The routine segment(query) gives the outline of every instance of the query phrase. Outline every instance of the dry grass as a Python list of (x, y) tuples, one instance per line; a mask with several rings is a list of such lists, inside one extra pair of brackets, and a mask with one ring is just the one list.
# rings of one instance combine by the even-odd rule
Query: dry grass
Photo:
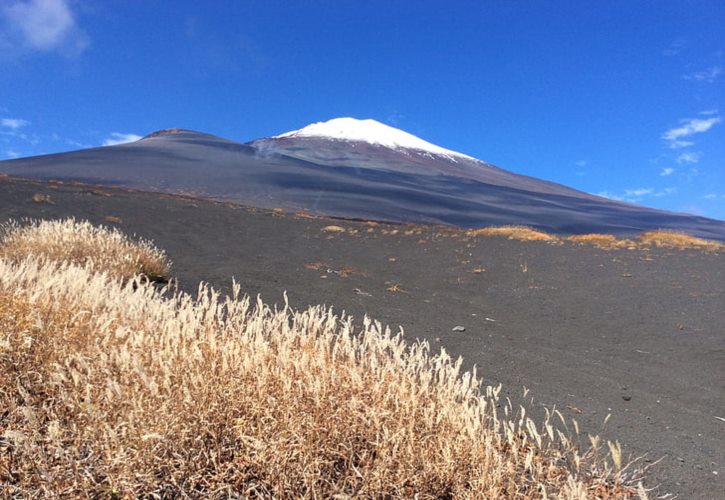
[(46, 194), (43, 194), (37, 193), (32, 196), (32, 201), (36, 203), (43, 203), (54, 204), (50, 195)]
[(725, 244), (716, 241), (708, 240), (691, 236), (685, 233), (667, 230), (658, 230), (641, 233), (638, 237), (640, 244), (645, 245), (667, 248), (682, 249), (699, 249), (709, 251), (721, 251), (725, 250)]
[(71, 219), (48, 221), (28, 221), (24, 224), (10, 222), (0, 226), (0, 257), (14, 261), (18, 261), (32, 255), (39, 258), (60, 261), (65, 261), (84, 266), (88, 266), (93, 270), (106, 273), (111, 276), (129, 279), (138, 274), (143, 274), (151, 279), (167, 276), (171, 264), (164, 252), (156, 247), (149, 241), (141, 239), (131, 239), (117, 229), (94, 226), (86, 221)]
[(337, 317), (330, 310), (317, 306), (301, 312), (270, 307), (241, 295), (235, 283), (232, 297), (221, 297), (208, 286), (201, 286), (198, 298), (157, 289), (144, 281), (124, 282), (76, 265), (35, 259), (0, 259), (0, 442), (0, 490), (12, 496), (35, 497), (209, 497), (346, 498), (350, 496), (373, 498), (620, 498), (637, 496), (636, 472), (622, 466), (622, 452), (616, 443), (601, 448), (595, 438), (589, 451), (579, 450), (567, 433), (559, 431), (552, 418), (564, 419), (556, 411), (540, 425), (499, 399), (500, 387), (482, 387), (476, 373), (461, 373), (461, 363), (444, 353), (432, 354), (426, 342), (409, 343), (367, 318), (357, 332), (349, 317)]
[(322, 228), (321, 231), (325, 232), (336, 233), (341, 233), (347, 231), (343, 227), (335, 225), (329, 225)]
[(470, 236), (499, 236), (522, 241), (558, 241), (557, 237), (548, 233), (524, 226), (508, 225), (509, 226), (489, 227), (467, 231)]
[(627, 239), (620, 239), (612, 235), (608, 234), (590, 233), (592, 234), (573, 235), (566, 238), (566, 240), (575, 243), (592, 245), (598, 248), (604, 249), (631, 248), (636, 247), (636, 243), (634, 241)]
[(618, 249), (628, 249), (632, 250), (647, 248), (652, 246), (676, 249), (697, 249), (707, 251), (725, 251), (725, 244), (715, 241), (694, 237), (681, 232), (666, 230), (649, 231), (639, 234), (635, 240), (617, 237), (613, 235), (596, 233), (577, 235), (561, 238), (551, 234), (524, 226), (501, 226), (476, 229), (467, 231), (467, 236), (500, 236), (522, 241), (545, 241), (555, 243), (562, 241), (567, 241), (579, 244), (588, 244), (605, 250)]

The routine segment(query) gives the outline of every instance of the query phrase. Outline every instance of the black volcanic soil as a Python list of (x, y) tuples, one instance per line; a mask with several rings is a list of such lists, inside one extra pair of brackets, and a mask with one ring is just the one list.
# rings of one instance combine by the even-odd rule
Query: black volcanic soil
[[(475, 364), (487, 384), (504, 384), (504, 392), (518, 399), (524, 386), (530, 389), (530, 408), (540, 413), (542, 405), (557, 407), (567, 418), (575, 418), (584, 430), (621, 442), (629, 454), (660, 462), (651, 472), (647, 486), (661, 485), (659, 493), (673, 493), (682, 498), (725, 498), (725, 347), (725, 256), (691, 251), (600, 250), (590, 247), (511, 241), (500, 238), (468, 238), (462, 233), (442, 228), (416, 228), (308, 218), (163, 195), (15, 180), (0, 177), (0, 219), (77, 217), (111, 225), (152, 239), (169, 253), (182, 289), (194, 293), (202, 280), (228, 291), (234, 275), (248, 294), (261, 294), (266, 302), (282, 302), (285, 289), (294, 308), (324, 302), (359, 318), (366, 314), (394, 327), (403, 326), (407, 338), (424, 338), (465, 359), (467, 368)], [(332, 223), (349, 231), (335, 234), (321, 230)], [(32, 201), (35, 194), (50, 195), (49, 201)], [(601, 425), (608, 413), (612, 416), (604, 431)], [(464, 332), (451, 331), (457, 324), (466, 327)]]

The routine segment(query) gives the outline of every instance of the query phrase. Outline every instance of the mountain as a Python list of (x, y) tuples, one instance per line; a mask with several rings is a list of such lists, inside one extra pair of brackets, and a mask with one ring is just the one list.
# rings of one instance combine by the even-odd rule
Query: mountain
[(211, 135), (180, 129), (168, 129), (153, 133), (136, 142), (56, 154), (0, 161), (0, 172), (26, 178), (74, 181), (204, 197), (263, 208), (303, 209), (313, 213), (351, 218), (401, 222), (436, 223), (467, 227), (510, 224), (522, 224), (557, 233), (579, 233), (602, 232), (625, 235), (651, 229), (669, 228), (712, 239), (725, 240), (725, 222), (684, 214), (672, 213), (605, 199), (561, 185), (513, 173), (469, 156), (437, 146), (405, 132), (374, 121), (338, 118), (272, 137), (259, 139), (243, 144)]

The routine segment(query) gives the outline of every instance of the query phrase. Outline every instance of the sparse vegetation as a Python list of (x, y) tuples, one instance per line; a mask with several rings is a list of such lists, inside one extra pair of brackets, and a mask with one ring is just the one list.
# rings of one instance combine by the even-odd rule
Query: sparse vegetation
[(467, 233), (472, 236), (499, 236), (522, 241), (558, 241), (557, 237), (548, 233), (525, 226), (507, 225), (505, 226), (489, 227), (471, 230)]
[(367, 318), (357, 332), (349, 317), (339, 317), (321, 306), (298, 312), (286, 307), (278, 311), (242, 295), (236, 283), (231, 297), (221, 297), (212, 289), (203, 285), (197, 298), (181, 293), (172, 296), (140, 279), (127, 283), (96, 272), (99, 266), (78, 267), (65, 257), (62, 262), (34, 258), (0, 258), (0, 438), (0, 489), (13, 496), (109, 497), (156, 496), (225, 497), (229, 495), (287, 498), (305, 497), (532, 498), (617, 498), (638, 496), (637, 472), (624, 464), (619, 444), (601, 445), (596, 437), (588, 451), (580, 451), (570, 436), (553, 425), (558, 411), (540, 425), (499, 400), (500, 387), (482, 387), (475, 373), (461, 373), (461, 364), (444, 353), (432, 354), (426, 342), (409, 343)]
[(117, 229), (95, 226), (86, 221), (80, 221), (70, 218), (65, 220), (41, 221), (27, 221), (21, 225), (12, 221), (0, 226), (0, 257), (13, 261), (20, 261), (29, 256), (58, 261), (65, 261), (83, 266), (88, 266), (94, 271), (106, 273), (111, 276), (129, 279), (135, 275), (142, 274), (151, 279), (157, 279), (167, 275), (171, 264), (164, 252), (145, 239), (131, 239)]
[(37, 193), (32, 196), (32, 201), (36, 203), (41, 203), (54, 204), (50, 195), (46, 194), (43, 194)]
[(574, 235), (567, 237), (566, 240), (575, 243), (592, 245), (598, 248), (605, 249), (629, 248), (631, 249), (636, 248), (636, 242), (628, 239), (621, 239), (609, 234), (589, 233), (591, 234)]
[(522, 241), (542, 241), (554, 243), (565, 241), (580, 244), (588, 244), (605, 250), (618, 249), (628, 249), (632, 250), (648, 248), (653, 246), (657, 247), (677, 249), (697, 249), (716, 252), (725, 250), (725, 244), (712, 240), (708, 240), (691, 236), (685, 233), (667, 230), (648, 231), (640, 234), (635, 239), (619, 238), (613, 235), (594, 233), (561, 237), (524, 226), (498, 226), (469, 230), (466, 234), (470, 236), (500, 236)]
[(325, 232), (336, 233), (341, 233), (347, 231), (343, 227), (335, 225), (329, 225), (322, 228), (321, 231)]
[(658, 247), (680, 249), (685, 249), (692, 248), (710, 251), (720, 251), (725, 250), (725, 244), (710, 240), (694, 237), (681, 232), (666, 230), (657, 230), (645, 232), (638, 236), (639, 242), (644, 245), (649, 245)]

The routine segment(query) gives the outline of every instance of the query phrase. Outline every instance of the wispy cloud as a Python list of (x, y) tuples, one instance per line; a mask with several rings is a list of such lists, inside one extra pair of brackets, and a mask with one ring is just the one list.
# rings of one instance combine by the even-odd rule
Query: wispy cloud
[(670, 46), (662, 51), (662, 55), (670, 57), (679, 54), (686, 43), (684, 39), (678, 38), (671, 43)]
[(677, 192), (677, 188), (670, 187), (659, 190), (652, 188), (638, 188), (626, 189), (621, 193), (614, 193), (607, 191), (602, 191), (596, 194), (603, 197), (618, 201), (624, 201), (634, 203), (641, 201), (648, 198), (658, 198), (671, 195)]
[(710, 193), (703, 196), (703, 198), (707, 200), (711, 200), (724, 199), (725, 201), (725, 194), (721, 194), (719, 195), (714, 193)]
[(14, 159), (20, 157), (20, 153), (16, 152), (18, 151), (11, 150), (7, 150), (6, 153), (6, 157), (9, 159)]
[(677, 188), (672, 187), (668, 187), (663, 189), (662, 190), (651, 193), (651, 196), (657, 198), (674, 194), (677, 192)]
[(113, 132), (102, 142), (102, 146), (110, 146), (132, 142), (136, 141), (142, 138), (142, 136), (136, 134), (128, 133), (123, 133)]
[(668, 176), (672, 175), (675, 171), (675, 169), (670, 167), (661, 169), (660, 176)]
[(598, 196), (618, 201), (624, 201), (624, 198), (620, 195), (615, 194), (605, 190), (606, 191), (601, 191), (595, 194)]
[(28, 125), (30, 122), (26, 120), (17, 118), (2, 118), (0, 121), (0, 126), (14, 130), (16, 130)]
[(40, 138), (37, 134), (23, 131), (22, 129), (30, 124), (28, 120), (17, 118), (0, 118), (0, 135), (6, 143), (11, 139), (15, 141), (20, 140), (31, 144), (36, 145), (40, 142)]
[(576, 164), (577, 166), (582, 167), (586, 166), (588, 163), (588, 161), (586, 160), (580, 160), (576, 162)]
[(714, 66), (700, 71), (684, 75), (683, 76), (684, 79), (689, 80), (708, 83), (712, 83), (723, 73), (723, 69), (718, 66)]
[(698, 163), (702, 154), (698, 152), (685, 152), (677, 156), (676, 160), (678, 164), (691, 163)]
[(685, 206), (680, 210), (679, 211), (695, 215), (701, 216), (705, 216), (706, 214), (705, 210), (698, 206), (690, 204)]
[(625, 197), (640, 197), (646, 195), (652, 194), (655, 190), (651, 188), (638, 188), (636, 189), (626, 189), (624, 193), (625, 193)]
[(694, 141), (688, 141), (674, 140), (668, 142), (668, 147), (672, 149), (678, 149), (688, 147), (694, 145)]
[(0, 8), (0, 13), (7, 26), (3, 28), (4, 45), (11, 50), (48, 52), (57, 51), (68, 56), (78, 55), (86, 49), (89, 43), (87, 35), (78, 27), (75, 17), (68, 0), (11, 0)]
[(720, 116), (713, 116), (709, 118), (690, 118), (681, 121), (681, 126), (667, 130), (661, 137), (668, 142), (669, 147), (675, 149), (695, 144), (691, 141), (682, 140), (682, 138), (689, 137), (695, 134), (706, 132), (721, 121)]

